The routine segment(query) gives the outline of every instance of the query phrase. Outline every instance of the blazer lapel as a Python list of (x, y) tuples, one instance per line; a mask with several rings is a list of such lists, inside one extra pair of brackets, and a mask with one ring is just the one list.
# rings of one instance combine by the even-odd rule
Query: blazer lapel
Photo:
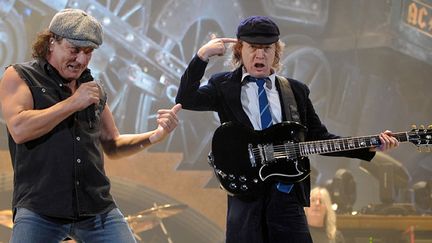
[(230, 77), (221, 83), (221, 91), (226, 100), (228, 108), (232, 111), (232, 113), (237, 121), (253, 129), (253, 126), (247, 115), (244, 111), (241, 102), (241, 78), (242, 73), (241, 71), (241, 67), (234, 71)]

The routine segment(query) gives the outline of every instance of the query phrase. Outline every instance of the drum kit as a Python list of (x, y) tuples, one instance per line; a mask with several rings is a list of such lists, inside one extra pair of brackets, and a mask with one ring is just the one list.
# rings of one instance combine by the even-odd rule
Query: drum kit
[[(181, 204), (170, 204), (160, 205), (154, 204), (154, 206), (148, 209), (144, 210), (132, 215), (125, 217), (125, 219), (129, 225), (135, 237), (138, 241), (142, 241), (141, 237), (138, 234), (142, 232), (147, 231), (159, 226), (166, 238), (169, 243), (173, 242), (164, 224), (163, 219), (176, 215), (182, 211), (187, 208), (187, 205)], [(12, 229), (13, 225), (12, 218), (12, 210), (0, 210), (0, 225), (4, 226), (8, 228)]]

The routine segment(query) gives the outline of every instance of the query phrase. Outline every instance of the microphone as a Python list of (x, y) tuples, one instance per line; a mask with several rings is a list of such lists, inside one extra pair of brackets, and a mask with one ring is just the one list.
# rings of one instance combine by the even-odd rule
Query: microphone
[[(85, 112), (89, 126), (91, 129), (94, 128), (94, 125), (96, 121), (96, 106), (94, 103), (85, 108)], [(81, 83), (84, 83), (89, 82), (94, 80), (93, 76), (91, 74), (89, 69), (87, 69), (82, 75), (80, 79)]]
[(94, 124), (96, 121), (96, 114), (95, 116), (96, 109), (96, 105), (94, 104), (92, 104), (86, 108), (86, 112), (87, 118), (89, 125), (89, 126), (91, 129), (94, 128)]

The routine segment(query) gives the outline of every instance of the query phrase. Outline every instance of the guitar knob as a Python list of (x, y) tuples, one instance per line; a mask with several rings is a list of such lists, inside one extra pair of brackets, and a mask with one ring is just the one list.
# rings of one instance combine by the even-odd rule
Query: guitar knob
[(248, 186), (244, 184), (239, 188), (243, 191), (247, 191), (248, 190)]
[(233, 174), (229, 174), (228, 177), (228, 179), (232, 181), (233, 180), (235, 180), (235, 176)]
[(235, 190), (233, 189), (237, 189), (237, 185), (234, 183), (230, 183), (229, 186), (229, 188)]
[(248, 179), (244, 176), (240, 176), (239, 179), (240, 182), (246, 182), (247, 180)]
[(414, 131), (415, 129), (416, 131), (417, 127), (416, 125), (412, 125), (411, 127)]

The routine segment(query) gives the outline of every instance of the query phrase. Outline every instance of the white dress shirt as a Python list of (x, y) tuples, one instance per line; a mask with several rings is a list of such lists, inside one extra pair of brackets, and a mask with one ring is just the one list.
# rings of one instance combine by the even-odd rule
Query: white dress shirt
[[(242, 80), (241, 95), (241, 100), (242, 106), (244, 110), (248, 116), (255, 130), (262, 130), (261, 124), (259, 104), (258, 93), (258, 85), (254, 82), (248, 82), (244, 79), (250, 74), (243, 70)], [(276, 75), (274, 73), (269, 76), (270, 82), (266, 82), (264, 88), (266, 92), (270, 107), (270, 110), (272, 117), (273, 124), (280, 123), (282, 120), (282, 116), (280, 100), (279, 94), (277, 90), (275, 85), (275, 81)]]

